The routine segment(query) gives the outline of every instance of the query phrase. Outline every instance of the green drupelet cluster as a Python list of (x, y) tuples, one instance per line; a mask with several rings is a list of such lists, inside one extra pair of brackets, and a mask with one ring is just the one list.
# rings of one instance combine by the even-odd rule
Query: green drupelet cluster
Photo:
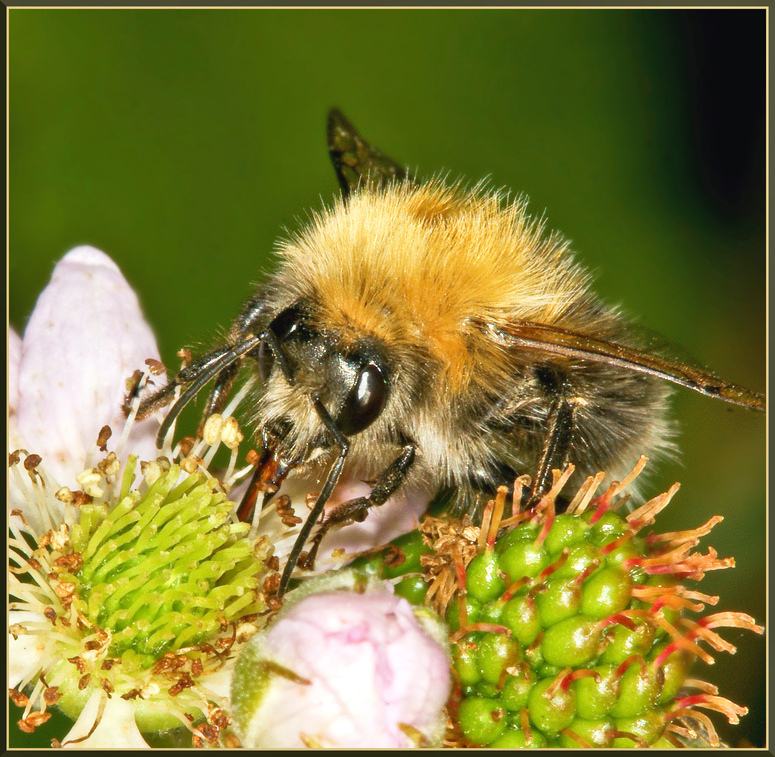
[(449, 518), (426, 519), (419, 531), (397, 540), (378, 566), (381, 576), (395, 580), (396, 591), (415, 603), (432, 606), (446, 618), (452, 643), (455, 690), (449, 703), (448, 745), (504, 748), (579, 747), (675, 747), (691, 741), (714, 747), (720, 743), (710, 719), (698, 707), (721, 711), (734, 723), (747, 711), (718, 695), (714, 686), (688, 677), (694, 658), (713, 659), (698, 643), (702, 640), (715, 650), (734, 651), (713, 629), (722, 625), (763, 631), (743, 613), (720, 613), (691, 621), (684, 612), (699, 612), (718, 599), (689, 589), (683, 581), (701, 579), (705, 571), (732, 566), (733, 560), (719, 560), (711, 547), (707, 555), (691, 552), (698, 542), (721, 518), (713, 518), (700, 529), (663, 535), (645, 532), (657, 513), (668, 504), (678, 485), (629, 514), (615, 511), (626, 501), (622, 485), (613, 484), (605, 494), (593, 500), (593, 481), (577, 495), (566, 512), (555, 515), (555, 499), (567, 477), (563, 475), (537, 507), (502, 520), (506, 489), (487, 507), (481, 528)]

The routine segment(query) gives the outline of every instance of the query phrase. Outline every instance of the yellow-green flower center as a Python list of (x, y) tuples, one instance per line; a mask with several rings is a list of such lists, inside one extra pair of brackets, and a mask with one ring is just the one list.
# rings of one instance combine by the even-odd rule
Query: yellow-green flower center
[[(21, 682), (37, 683), (28, 701), (58, 705), (75, 719), (96, 690), (133, 702), (136, 722), (142, 732), (156, 731), (213, 716), (226, 699), (208, 688), (208, 682), (259, 627), (257, 617), (267, 609), (262, 588), (269, 572), (270, 538), (247, 539), (248, 524), (233, 522), (230, 503), (218, 479), (199, 471), (188, 473), (164, 458), (142, 466), (143, 480), (134, 487), (137, 459), (131, 455), (118, 482), (116, 470), (92, 469), (94, 481), (79, 477), (85, 492), (58, 491), (56, 496), (72, 513), (59, 526), (29, 540), (18, 535), (12, 542), (19, 576), (11, 593), (19, 599), (11, 608), (35, 613), (41, 620), (16, 624), (14, 635), (48, 639), (44, 652)], [(26, 718), (31, 725), (45, 714), (45, 707)], [(42, 496), (49, 488), (40, 476), (35, 488)]]
[[(60, 578), (74, 581), (77, 606), (94, 625), (113, 634), (109, 654), (117, 656), (131, 649), (139, 655), (142, 666), (149, 666), (164, 653), (200, 643), (225, 623), (264, 609), (263, 601), (256, 596), (263, 564), (257, 561), (252, 542), (244, 538), (249, 525), (230, 522), (229, 515), (232, 505), (214, 482), (198, 472), (181, 478), (180, 466), (171, 465), (141, 494), (138, 490), (123, 492), (117, 505), (110, 510), (106, 504), (82, 506), (80, 522), (73, 527), (70, 543), (73, 552), (80, 554), (84, 565), (75, 573)], [(123, 481), (134, 473), (130, 463)]]

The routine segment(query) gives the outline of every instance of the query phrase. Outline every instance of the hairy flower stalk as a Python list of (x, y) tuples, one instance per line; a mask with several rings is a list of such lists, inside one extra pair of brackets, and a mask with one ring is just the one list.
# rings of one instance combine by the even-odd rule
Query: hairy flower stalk
[[(508, 491), (502, 487), (486, 509), (480, 528), (466, 518), (427, 518), (421, 526), (422, 541), (414, 535), (398, 541), (383, 560), (368, 563), (396, 583), (396, 591), (433, 608), (446, 617), (452, 635), (455, 687), (448, 706), (447, 746), (544, 747), (720, 746), (720, 741), (706, 710), (719, 712), (733, 724), (748, 711), (721, 696), (713, 685), (688, 676), (696, 658), (712, 664), (712, 652), (736, 650), (717, 633), (720, 628), (744, 628), (761, 634), (764, 629), (743, 613), (725, 612), (690, 618), (719, 600), (685, 585), (687, 580), (700, 581), (706, 572), (734, 566), (732, 558), (720, 559), (711, 547), (705, 555), (694, 548), (722, 518), (714, 517), (697, 529), (660, 535), (648, 529), (678, 490), (678, 484), (628, 514), (618, 511), (628, 498), (624, 492), (646, 463), (643, 457), (630, 477), (595, 496), (603, 474), (587, 481), (562, 514), (556, 514), (556, 503), (573, 468), (556, 477), (553, 488), (534, 508), (504, 518)], [(516, 483), (513, 501), (520, 501), (520, 481)]]

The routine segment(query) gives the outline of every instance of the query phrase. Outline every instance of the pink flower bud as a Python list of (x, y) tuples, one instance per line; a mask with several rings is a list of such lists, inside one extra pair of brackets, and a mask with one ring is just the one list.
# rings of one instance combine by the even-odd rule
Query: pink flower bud
[(232, 707), (246, 748), (283, 748), (307, 746), (381, 748), (438, 745), (443, 731), (442, 709), (450, 692), (449, 658), (443, 642), (443, 624), (427, 610), (413, 610), (408, 602), (389, 591), (390, 585), (374, 580), (369, 591), (338, 590), (308, 595), (285, 609), (271, 627), (253, 638), (238, 661), (232, 685)]

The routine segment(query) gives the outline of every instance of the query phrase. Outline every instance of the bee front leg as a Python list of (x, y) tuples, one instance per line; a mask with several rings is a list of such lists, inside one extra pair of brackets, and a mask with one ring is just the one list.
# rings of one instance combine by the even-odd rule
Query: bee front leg
[[(212, 366), (222, 362), (224, 357), (231, 349), (231, 345), (224, 345), (200, 357), (191, 364), (182, 369), (167, 385), (140, 401), (136, 414), (137, 420), (142, 420), (155, 411), (171, 403), (175, 398), (176, 390), (181, 387), (186, 387), (194, 381), (203, 376), (210, 378), (212, 371)], [(138, 389), (137, 387), (124, 398), (123, 408), (124, 414), (128, 416), (132, 410)]]
[(417, 447), (413, 444), (408, 444), (403, 448), (401, 453), (376, 480), (369, 496), (355, 499), (344, 502), (339, 505), (326, 517), (313, 538), (311, 547), (305, 563), (306, 568), (313, 567), (320, 544), (327, 533), (332, 527), (354, 522), (362, 522), (372, 507), (384, 504), (404, 481), (414, 461)]

